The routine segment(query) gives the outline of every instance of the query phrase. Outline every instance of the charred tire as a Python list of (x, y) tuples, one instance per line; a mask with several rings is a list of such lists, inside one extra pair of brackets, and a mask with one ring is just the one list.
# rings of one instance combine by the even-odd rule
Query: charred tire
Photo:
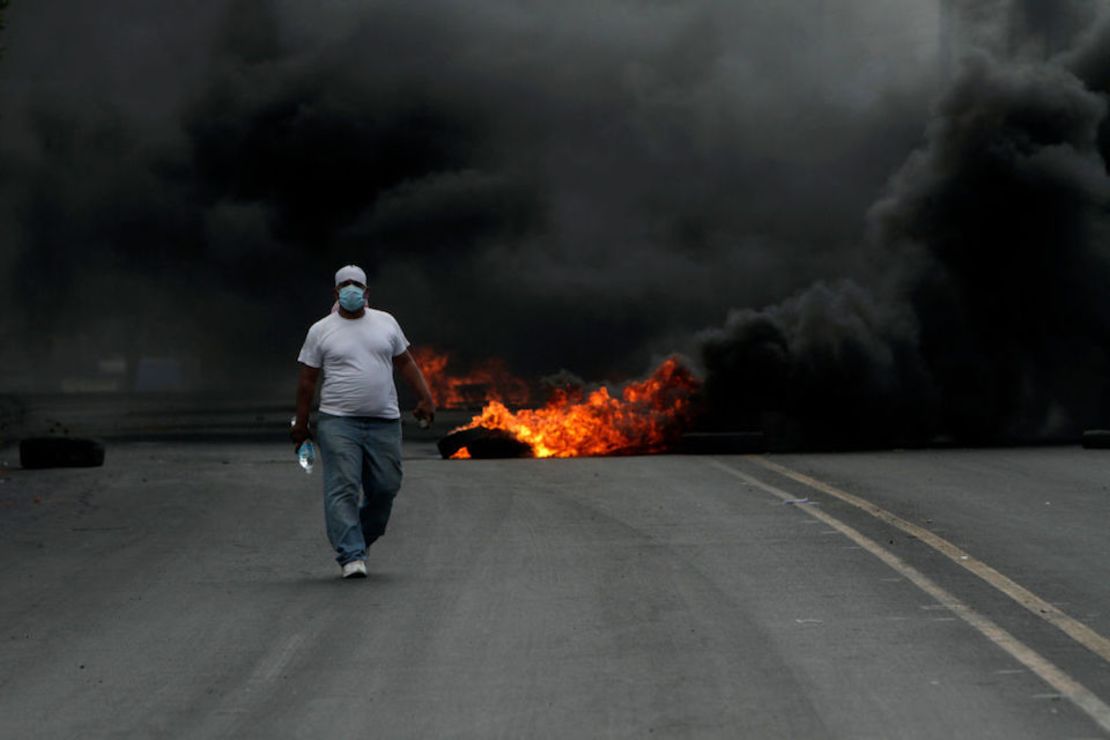
[(74, 438), (55, 438), (45, 437), (25, 439), (20, 442), (20, 456), (21, 466), (25, 469), (35, 469), (65, 467), (98, 467), (103, 465), (105, 457), (105, 449), (102, 443), (95, 440)]
[(438, 441), (437, 446), (442, 457), (447, 460), (460, 449), (466, 448), (472, 459), (498, 459), (532, 457), (533, 453), (531, 446), (505, 431), (479, 427), (449, 434)]
[(1082, 447), (1089, 449), (1110, 449), (1110, 430), (1086, 430), (1082, 436)]

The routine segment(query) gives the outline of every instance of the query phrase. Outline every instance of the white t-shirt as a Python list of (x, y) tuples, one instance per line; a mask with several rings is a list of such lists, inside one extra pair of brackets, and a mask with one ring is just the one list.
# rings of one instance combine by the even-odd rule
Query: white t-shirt
[(366, 307), (363, 317), (349, 320), (335, 312), (311, 325), (297, 360), (311, 367), (323, 369), (324, 379), (321, 393), (320, 412), (338, 416), (366, 416), (391, 419), (401, 418), (393, 376), (393, 358), (408, 349), (409, 343), (393, 315)]

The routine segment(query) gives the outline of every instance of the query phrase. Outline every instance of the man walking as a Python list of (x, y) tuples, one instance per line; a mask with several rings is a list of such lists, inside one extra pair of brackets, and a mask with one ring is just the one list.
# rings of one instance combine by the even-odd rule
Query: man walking
[(340, 309), (311, 326), (297, 360), (300, 364), (295, 421), (290, 435), (296, 446), (309, 437), (308, 418), (321, 368), (324, 374), (316, 436), (321, 451), (326, 530), (345, 578), (366, 577), (367, 548), (385, 532), (402, 477), (400, 412), (393, 376), (395, 368), (420, 398), (414, 413), (419, 420), (430, 423), (434, 418), (434, 401), (421, 370), (409, 352), (407, 340), (393, 315), (366, 306), (366, 275), (361, 268), (349, 264), (335, 274), (335, 293)]

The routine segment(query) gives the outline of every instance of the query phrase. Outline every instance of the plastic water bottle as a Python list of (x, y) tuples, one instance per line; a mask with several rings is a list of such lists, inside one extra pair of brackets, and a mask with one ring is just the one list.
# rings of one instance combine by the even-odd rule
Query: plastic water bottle
[(306, 440), (297, 449), (298, 462), (307, 475), (312, 473), (316, 457), (316, 453), (315, 448), (311, 440)]

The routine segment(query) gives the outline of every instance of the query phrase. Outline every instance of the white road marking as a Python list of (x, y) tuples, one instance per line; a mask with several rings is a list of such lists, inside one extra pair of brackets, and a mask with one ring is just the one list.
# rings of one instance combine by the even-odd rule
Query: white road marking
[(280, 649), (270, 654), (257, 668), (250, 679), (250, 683), (271, 683), (289, 663), (305, 641), (304, 635), (299, 633), (289, 638)]
[[(835, 518), (819, 508), (799, 507), (800, 511), (821, 521), (840, 532), (896, 571), (1034, 673), (1091, 718), (1103, 730), (1110, 733), (1110, 707), (1086, 687), (991, 620), (968, 605), (912, 566), (857, 530)], [(712, 460), (711, 464), (731, 476), (784, 500), (793, 497), (787, 492), (717, 460)]]
[(256, 665), (243, 684), (240, 690), (231, 694), (224, 702), (225, 706), (213, 714), (230, 723), (219, 735), (233, 737), (241, 735), (240, 725), (246, 721), (251, 704), (260, 696), (265, 696), (272, 685), (293, 660), (308, 638), (305, 633), (299, 632), (288, 637), (275, 649), (268, 652)]
[(1110, 639), (1089, 627), (972, 556), (961, 548), (931, 531), (914, 524), (874, 504), (826, 483), (761, 457), (747, 456), (745, 458), (770, 470), (852, 505), (878, 519), (901, 530), (923, 542), (1005, 594), (1030, 612), (1047, 621), (1105, 661), (1110, 662)]

